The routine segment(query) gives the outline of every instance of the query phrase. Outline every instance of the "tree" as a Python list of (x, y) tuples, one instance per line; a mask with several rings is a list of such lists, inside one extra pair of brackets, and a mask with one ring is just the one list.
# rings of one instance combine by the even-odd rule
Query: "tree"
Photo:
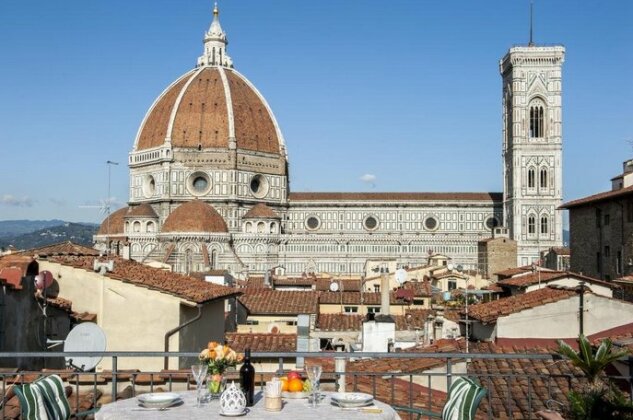
[(603, 340), (595, 351), (586, 337), (581, 334), (578, 340), (580, 350), (576, 351), (570, 346), (561, 340), (557, 341), (560, 348), (556, 351), (570, 360), (573, 365), (581, 369), (590, 383), (588, 387), (579, 392), (571, 391), (568, 396), (570, 404), (568, 415), (575, 419), (589, 420), (610, 418), (633, 419), (633, 403), (613, 384), (607, 378), (603, 378), (604, 369), (612, 363), (628, 355), (628, 350), (615, 351), (611, 340), (607, 338)]

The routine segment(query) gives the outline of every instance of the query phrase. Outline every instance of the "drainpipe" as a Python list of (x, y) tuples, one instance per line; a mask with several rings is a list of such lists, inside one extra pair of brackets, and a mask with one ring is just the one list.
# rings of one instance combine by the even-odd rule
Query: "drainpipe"
[(584, 289), (585, 283), (586, 282), (582, 281), (579, 284), (579, 334), (582, 335), (584, 334)]
[[(165, 352), (169, 352), (169, 341), (170, 337), (184, 328), (202, 318), (202, 304), (196, 304), (198, 311), (197, 315), (193, 318), (178, 326), (168, 331), (165, 335), (164, 342), (164, 346)], [(167, 370), (169, 369), (169, 357), (166, 356), (164, 359), (164, 369)]]

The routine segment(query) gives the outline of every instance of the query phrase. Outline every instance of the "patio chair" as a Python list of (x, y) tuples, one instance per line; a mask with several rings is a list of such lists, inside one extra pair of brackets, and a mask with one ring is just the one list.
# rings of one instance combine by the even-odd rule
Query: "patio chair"
[(50, 375), (38, 379), (30, 384), (14, 385), (14, 391), (20, 402), (22, 417), (25, 420), (66, 420), (70, 418), (71, 412), (70, 405), (66, 395), (62, 379), (57, 375)]
[(417, 414), (417, 420), (423, 417), (429, 417), (440, 418), (444, 420), (471, 420), (475, 418), (475, 415), (481, 401), (487, 393), (486, 389), (482, 387), (472, 379), (465, 377), (456, 377), (453, 381), (449, 389), (448, 398), (441, 413), (438, 413), (423, 409), (412, 408), (404, 406), (392, 406), (396, 410), (414, 414)]

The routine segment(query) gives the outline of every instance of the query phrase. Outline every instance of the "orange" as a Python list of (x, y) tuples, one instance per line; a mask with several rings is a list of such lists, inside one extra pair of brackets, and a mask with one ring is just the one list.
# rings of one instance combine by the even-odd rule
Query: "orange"
[(283, 377), (285, 378), (280, 378), (281, 384), (281, 391), (283, 392), (287, 392), (288, 390), (288, 382), (287, 378)]
[(303, 382), (300, 378), (296, 378), (288, 381), (288, 391), (291, 392), (302, 392), (303, 390)]

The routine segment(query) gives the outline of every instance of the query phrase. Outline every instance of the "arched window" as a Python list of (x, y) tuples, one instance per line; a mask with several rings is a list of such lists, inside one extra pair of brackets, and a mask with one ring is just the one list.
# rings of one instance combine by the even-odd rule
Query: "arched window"
[(259, 222), (257, 225), (257, 233), (265, 233), (265, 226), (264, 222)]
[(150, 221), (149, 221), (146, 226), (146, 232), (149, 233), (153, 233), (155, 229), (155, 225), (154, 222)]
[(216, 269), (217, 259), (217, 250), (213, 249), (211, 252), (210, 257), (210, 265), (211, 269)]
[(530, 235), (534, 235), (536, 232), (536, 226), (535, 219), (536, 219), (534, 215), (529, 215), (528, 218), (528, 234)]
[(249, 233), (253, 233), (253, 226), (251, 222), (246, 222), (245, 229), (246, 232)]
[(543, 215), (541, 218), (540, 225), (540, 233), (543, 234), (548, 234), (549, 232), (549, 228), (548, 217), (547, 215)]
[(530, 125), (529, 138), (542, 138), (544, 134), (544, 109), (543, 104), (539, 101), (534, 101), (530, 108)]
[(528, 188), (535, 188), (535, 172), (536, 172), (534, 168), (529, 168), (528, 171)]
[(276, 233), (277, 228), (277, 224), (275, 222), (271, 222), (270, 227), (270, 233), (272, 234)]
[(140, 233), (141, 231), (141, 223), (138, 221), (137, 221), (133, 223), (133, 229), (134, 233)]
[(125, 222), (125, 233), (130, 233), (130, 224), (129, 222)]
[(548, 188), (548, 172), (547, 168), (541, 168), (540, 173), (540, 188), (544, 188), (542, 189)]

